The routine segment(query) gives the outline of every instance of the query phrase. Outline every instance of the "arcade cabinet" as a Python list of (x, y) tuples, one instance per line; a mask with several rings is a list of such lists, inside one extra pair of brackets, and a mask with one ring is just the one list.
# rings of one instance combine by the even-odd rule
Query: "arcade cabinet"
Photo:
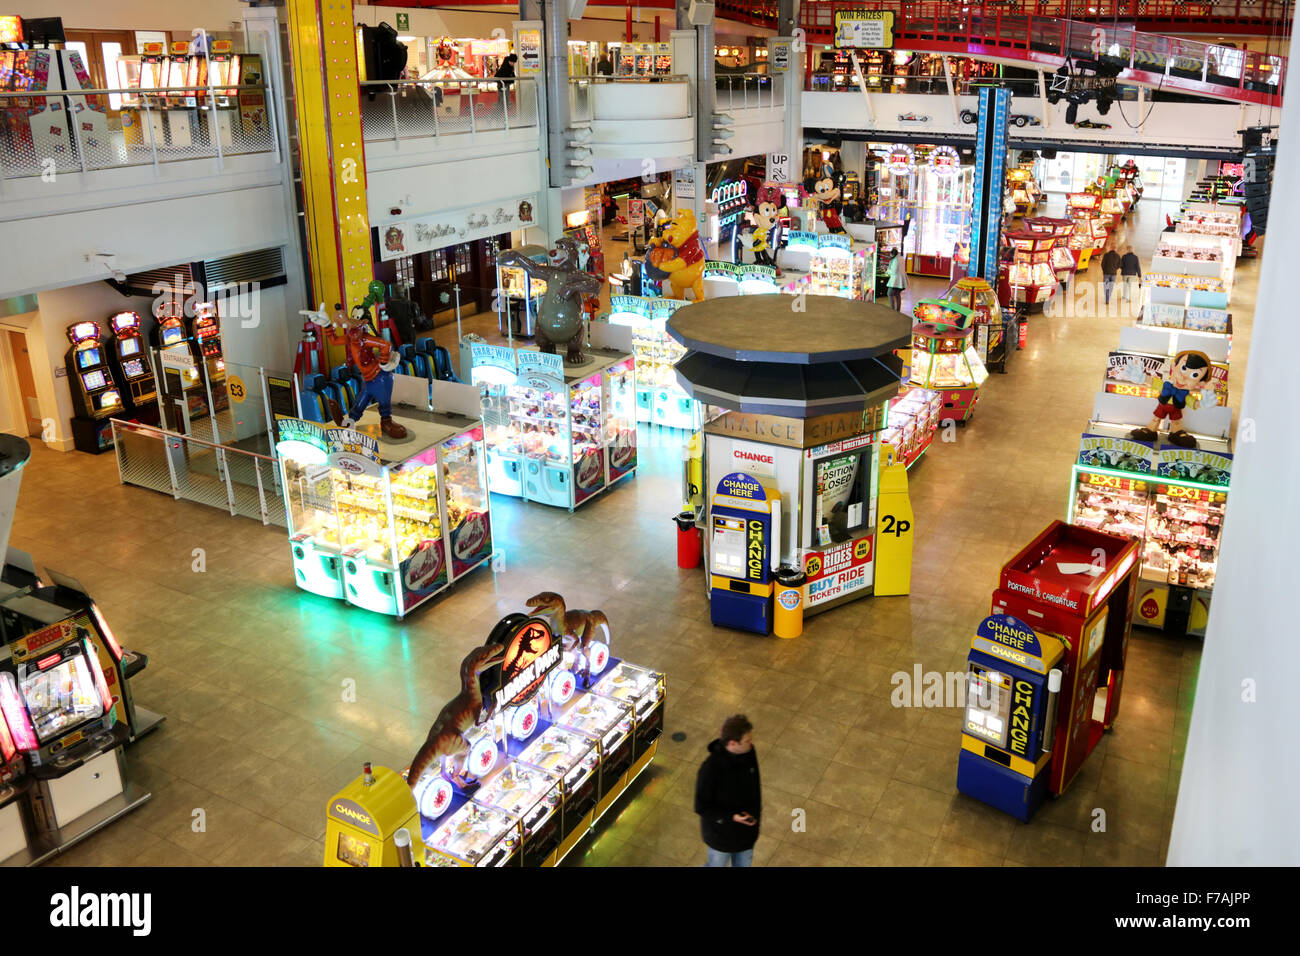
[(124, 311), (109, 317), (109, 324), (113, 333), (112, 346), (107, 349), (116, 377), (124, 385), (124, 395), (127, 412), (140, 421), (150, 424), (158, 424), (158, 411), (156, 401), (156, 382), (147, 354), (147, 346), (141, 330), (142, 318), (138, 312)]
[(80, 451), (96, 455), (113, 447), (113, 435), (110, 418), (124, 410), (121, 394), (108, 360), (107, 350), (101, 342), (101, 331), (98, 323), (87, 321), (68, 326), (67, 333), (71, 346), (66, 355), (66, 370), (76, 415), (71, 422), (75, 448)]
[[(1028, 822), (1047, 794), (1060, 795), (1076, 777), (1084, 761), (1117, 717), (1138, 576), (1139, 541), (1055, 521), (1001, 569), (1000, 587), (993, 594), (991, 615), (976, 634), (969, 657), (968, 702), (957, 780), (959, 790)], [(1008, 729), (1010, 737), (1003, 741), (998, 729)]]
[(225, 385), (226, 371), (220, 332), (220, 321), (215, 303), (209, 302), (199, 302), (194, 305), (194, 316), (188, 322), (189, 339), (196, 363), (200, 366), (207, 381), (215, 412), (228, 408), (229, 403)]

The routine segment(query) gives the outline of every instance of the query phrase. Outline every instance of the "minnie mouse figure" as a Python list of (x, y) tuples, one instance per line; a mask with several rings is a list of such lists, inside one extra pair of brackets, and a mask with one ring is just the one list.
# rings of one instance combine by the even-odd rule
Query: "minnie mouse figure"
[(836, 173), (832, 165), (826, 164), (821, 175), (813, 180), (809, 191), (817, 204), (819, 217), (829, 233), (846, 233), (840, 214), (842, 210), (841, 189), (844, 175)]

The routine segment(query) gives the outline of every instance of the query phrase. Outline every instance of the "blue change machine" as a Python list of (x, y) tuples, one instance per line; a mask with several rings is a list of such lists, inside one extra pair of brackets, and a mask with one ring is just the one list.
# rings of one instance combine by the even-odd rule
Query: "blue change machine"
[(1036, 632), (1026, 623), (1010, 615), (991, 615), (980, 624), (968, 655), (966, 705), (957, 776), (958, 790), (1027, 822), (1047, 796), (1057, 707), (1063, 671), (1056, 669), (1065, 654), (1064, 641), (1053, 635)]
[(781, 498), (777, 489), (765, 487), (754, 475), (731, 472), (721, 479), (712, 498), (709, 539), (711, 616), (712, 624), (765, 634), (771, 631), (773, 580), (780, 559)]

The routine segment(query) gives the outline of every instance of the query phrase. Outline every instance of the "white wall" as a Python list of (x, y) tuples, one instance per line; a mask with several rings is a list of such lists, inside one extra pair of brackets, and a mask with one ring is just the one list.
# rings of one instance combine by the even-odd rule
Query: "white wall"
[(33, 17), (60, 16), (66, 30), (153, 30), (182, 31), (187, 34), (191, 29), (201, 27), (211, 32), (224, 32), (237, 29), (247, 5), (236, 0), (114, 0), (110, 3), (99, 0), (9, 0), (4, 5), (5, 14)]
[[(1295, 866), (1300, 863), (1300, 817), (1295, 813), (1300, 785), (1300, 755), (1292, 737), (1300, 721), (1300, 651), (1297, 647), (1293, 542), (1300, 525), (1300, 501), (1290, 479), (1300, 468), (1300, 451), (1294, 417), (1293, 264), (1300, 255), (1300, 222), (1290, 213), (1300, 207), (1300, 180), (1281, 172), (1295, 166), (1300, 145), (1300, 86), (1288, 78), (1271, 204), (1270, 230), (1265, 241), (1227, 512), (1223, 526), (1218, 571), (1199, 672), (1167, 860), (1174, 866)], [(1300, 54), (1300, 45), (1293, 37), (1290, 57)]]

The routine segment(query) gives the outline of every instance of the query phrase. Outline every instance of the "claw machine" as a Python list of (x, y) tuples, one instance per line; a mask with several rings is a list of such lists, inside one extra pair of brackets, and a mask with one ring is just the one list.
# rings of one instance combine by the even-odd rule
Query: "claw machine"
[[(609, 420), (622, 422), (613, 429), (623, 434), (617, 479), (632, 470), (627, 455), (632, 426), (626, 417), (627, 402), (622, 403), (618, 418), (611, 404), (614, 391), (625, 397), (630, 370), (634, 389), (635, 371), (626, 364), (632, 359), (630, 328), (595, 322), (589, 327), (592, 346), (585, 349), (585, 363), (577, 366), (566, 365), (563, 356), (531, 350), (517, 350), (518, 378), (507, 390), (508, 442), (523, 451), (523, 498), (573, 510), (610, 486)], [(610, 377), (619, 379), (619, 384), (611, 389)]]
[(668, 336), (665, 329), (667, 321), (677, 309), (689, 303), (685, 300), (656, 297), (617, 295), (611, 297), (611, 308), (605, 320), (612, 325), (629, 327), (631, 331), (631, 348), (635, 361), (635, 420), (669, 427), (693, 429), (699, 428), (699, 406), (677, 382), (673, 369), (686, 350)]
[(515, 497), (523, 497), (523, 451), (518, 441), (511, 438), (508, 391), (516, 383), (518, 375), (516, 350), (509, 346), (492, 345), (485, 342), (461, 342), (461, 369), (468, 369), (470, 383), (479, 388), (485, 433), (487, 485), (490, 492)]
[(281, 418), (277, 451), (281, 464), (295, 582), (305, 590), (399, 618), (489, 560), (492, 550), (491, 523), (487, 489), (485, 442), (477, 388), (395, 374), (392, 418), (408, 430), (405, 440), (389, 440), (368, 417), (349, 429), (300, 420)]

